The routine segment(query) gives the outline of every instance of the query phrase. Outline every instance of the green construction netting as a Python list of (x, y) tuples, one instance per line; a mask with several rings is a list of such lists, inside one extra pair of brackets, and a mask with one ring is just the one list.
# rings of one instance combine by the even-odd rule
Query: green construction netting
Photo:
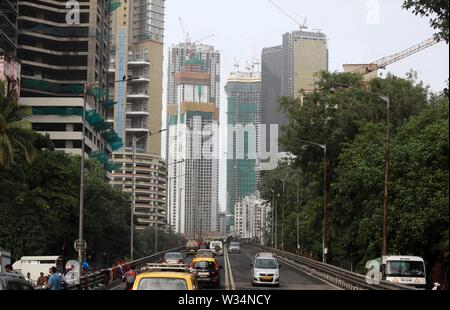
[(99, 102), (104, 106), (102, 107), (109, 109), (113, 107), (115, 107), (113, 106), (119, 102), (115, 102), (115, 101), (111, 99), (109, 100)]
[(196, 57), (190, 59), (185, 61), (184, 64), (191, 65), (202, 65), (203, 63), (204, 62)]
[(91, 157), (96, 159), (103, 165), (109, 162), (109, 158), (107, 154), (106, 153), (101, 151), (96, 151), (98, 152), (93, 152), (91, 155)]
[(96, 151), (98, 152), (93, 152), (91, 155), (91, 157), (99, 161), (106, 170), (111, 171), (116, 170), (120, 167), (113, 163), (109, 160), (109, 157), (105, 152), (101, 151)]
[[(110, 145), (113, 151), (123, 148), (123, 143), (122, 139), (118, 135), (97, 111), (91, 110), (86, 112), (85, 116), (88, 123), (93, 126), (95, 130), (101, 134)], [(53, 107), (35, 107), (32, 109), (33, 115), (50, 115), (71, 116), (75, 115), (82, 116), (83, 110), (82, 108)]]
[(110, 13), (111, 13), (117, 9), (121, 6), (121, 0), (109, 0), (107, 3), (107, 12)]
[(176, 125), (178, 121), (177, 120), (177, 116), (171, 115), (169, 118), (169, 125)]
[(21, 79), (21, 87), (26, 88), (50, 92), (64, 94), (64, 93), (69, 94), (77, 94), (82, 95), (84, 92), (84, 86), (75, 84), (71, 85), (52, 83), (45, 81), (34, 80), (28, 79)]
[(109, 172), (113, 171), (118, 170), (119, 166), (118, 166), (115, 164), (110, 162), (108, 163), (104, 166), (106, 170), (111, 171)]
[(97, 98), (98, 99), (102, 98), (102, 97), (106, 96), (107, 93), (106, 90), (103, 89), (99, 87), (92, 87), (92, 89), (87, 93)]

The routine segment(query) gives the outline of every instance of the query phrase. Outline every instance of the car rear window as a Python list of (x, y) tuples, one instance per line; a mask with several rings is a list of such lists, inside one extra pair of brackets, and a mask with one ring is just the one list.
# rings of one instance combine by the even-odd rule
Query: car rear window
[(231, 242), (230, 245), (233, 246), (238, 246), (241, 244), (238, 242)]
[(137, 290), (186, 290), (188, 289), (186, 281), (184, 279), (168, 278), (145, 278), (140, 280)]
[(213, 262), (199, 261), (201, 262), (195, 262), (193, 268), (196, 269), (203, 269), (212, 270), (216, 269), (216, 264)]

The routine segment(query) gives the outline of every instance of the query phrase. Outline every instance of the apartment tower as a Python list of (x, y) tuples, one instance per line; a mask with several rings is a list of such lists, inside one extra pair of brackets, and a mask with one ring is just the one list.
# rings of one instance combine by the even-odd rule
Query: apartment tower
[(169, 225), (177, 232), (190, 237), (201, 237), (218, 230), (218, 181), (219, 166), (218, 156), (219, 138), (220, 54), (211, 46), (183, 43), (169, 48), (168, 104), (167, 108), (168, 116), (168, 143), (167, 148), (169, 192)]
[[(110, 42), (111, 46), (108, 76), (110, 81), (119, 81), (126, 77), (128, 81), (124, 83), (115, 83), (110, 85), (109, 94), (114, 107), (108, 111), (107, 120), (115, 129), (124, 142), (124, 147), (113, 154), (112, 159), (117, 166), (112, 175), (112, 184), (131, 194), (133, 187), (133, 173), (135, 180), (135, 197), (134, 201), (135, 229), (144, 231), (147, 227), (158, 225), (161, 229), (167, 226), (167, 209), (166, 200), (167, 178), (166, 163), (161, 157), (161, 135), (153, 135), (160, 130), (162, 125), (162, 96), (164, 25), (165, 0), (120, 0), (111, 18), (110, 27)], [(136, 140), (135, 166), (133, 166), (133, 139)]]
[[(294, 31), (289, 33), (284, 34), (282, 38), (282, 45), (263, 49), (262, 54), (262, 123), (266, 125), (275, 124), (279, 125), (279, 136), (281, 136), (283, 127), (288, 125), (288, 121), (285, 115), (279, 111), (278, 98), (285, 96), (294, 97), (299, 96), (301, 90), (308, 92), (313, 90), (316, 79), (316, 74), (321, 71), (328, 71), (329, 66), (327, 36), (319, 31)], [(269, 145), (270, 130), (267, 126), (266, 145)], [(278, 146), (281, 152), (282, 146)]]

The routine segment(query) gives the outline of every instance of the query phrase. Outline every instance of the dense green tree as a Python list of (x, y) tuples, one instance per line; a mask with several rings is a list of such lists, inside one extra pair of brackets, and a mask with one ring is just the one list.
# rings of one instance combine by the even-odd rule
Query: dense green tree
[(449, 2), (446, 0), (404, 0), (403, 8), (410, 10), (412, 9), (413, 13), (421, 16), (430, 17), (430, 23), (433, 29), (437, 31), (436, 37), (440, 40), (445, 40), (448, 44), (449, 40)]
[(0, 80), (0, 167), (8, 168), (14, 161), (14, 153), (21, 152), (24, 154), (27, 161), (29, 163), (35, 158), (36, 150), (33, 145), (33, 135), (31, 123), (23, 119), (27, 116), (31, 114), (31, 108), (19, 105), (11, 94), (6, 92), (4, 82)]
[[(352, 268), (362, 272), (366, 261), (380, 256), (382, 245), (386, 104), (373, 93), (389, 96), (391, 101), (391, 166), (388, 244), (390, 253), (423, 255), (429, 263), (438, 255), (448, 251), (448, 98), (444, 95), (431, 94), (426, 86), (415, 81), (415, 74), (409, 74), (407, 79), (401, 79), (391, 75), (364, 83), (360, 76), (349, 74), (323, 73), (319, 76), (316, 91), (297, 98), (284, 98), (280, 100), (281, 108), (290, 121), (281, 140), (284, 147), (296, 156), (295, 160), (280, 165), (276, 170), (263, 173), (261, 185), (262, 197), (268, 201), (272, 200), (272, 190), (282, 194), (282, 180), (285, 179), (285, 195), (278, 198), (278, 240), (280, 245), (280, 211), (285, 207), (285, 241), (287, 250), (296, 250), (297, 215), (299, 216), (300, 244), (304, 255), (321, 256), (322, 244), (323, 204), (323, 151), (318, 147), (300, 144), (301, 139), (328, 145), (329, 181), (329, 261), (347, 268)], [(350, 88), (335, 87), (347, 84)]]
[[(61, 254), (68, 258), (76, 258), (76, 253), (73, 248), (73, 243), (78, 237), (79, 209), (80, 159), (61, 152), (41, 151), (31, 165), (26, 165), (23, 158), (16, 163), (9, 169), (0, 169), (0, 223), (2, 228), (0, 232), (0, 242), (2, 246), (12, 250), (14, 260), (24, 255), (40, 255)], [(99, 264), (109, 264), (112, 260), (126, 256), (129, 250), (129, 223), (130, 209), (129, 198), (123, 192), (116, 190), (108, 184), (103, 170), (97, 161), (88, 161), (86, 166), (85, 195), (85, 217), (84, 233), (88, 246), (88, 254)]]

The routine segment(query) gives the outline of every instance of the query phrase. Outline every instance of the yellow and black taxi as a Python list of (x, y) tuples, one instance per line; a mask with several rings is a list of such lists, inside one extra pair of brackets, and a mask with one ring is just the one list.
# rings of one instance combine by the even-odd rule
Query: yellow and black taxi
[(220, 272), (222, 267), (217, 260), (213, 257), (201, 256), (203, 257), (195, 257), (192, 261), (190, 265), (189, 271), (195, 276), (199, 285), (203, 287), (206, 286), (215, 288), (220, 289)]
[(186, 265), (153, 264), (149, 264), (142, 268), (141, 273), (137, 276), (133, 286), (133, 290), (198, 290), (198, 285), (195, 277), (189, 270)]

